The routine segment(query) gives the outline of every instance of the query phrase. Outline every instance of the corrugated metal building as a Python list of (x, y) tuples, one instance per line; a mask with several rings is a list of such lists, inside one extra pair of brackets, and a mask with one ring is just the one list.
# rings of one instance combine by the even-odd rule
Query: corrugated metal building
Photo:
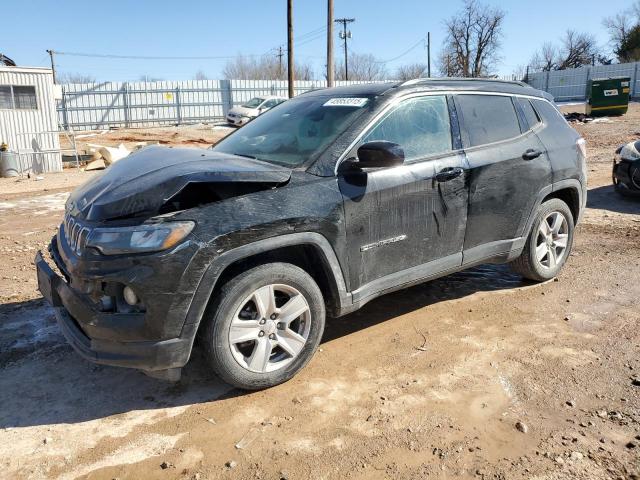
[(36, 173), (61, 171), (62, 167), (55, 100), (56, 91), (51, 69), (24, 67), (0, 67), (0, 143), (7, 143), (9, 151), (18, 152), (22, 169)]

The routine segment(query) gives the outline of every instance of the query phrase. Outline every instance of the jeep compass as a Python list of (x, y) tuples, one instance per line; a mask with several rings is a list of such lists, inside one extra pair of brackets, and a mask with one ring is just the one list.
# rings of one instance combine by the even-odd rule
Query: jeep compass
[(326, 315), (337, 317), (354, 311), (380, 295), (483, 263), (508, 263), (527, 280), (544, 281), (555, 277), (570, 255), (575, 227), (586, 204), (585, 143), (558, 111), (549, 95), (518, 82), (449, 79), (420, 79), (403, 83), (370, 84), (311, 91), (270, 109), (208, 150), (148, 146), (111, 166), (69, 195), (63, 220), (46, 254), (36, 254), (39, 289), (54, 307), (59, 325), (71, 345), (82, 357), (97, 363), (136, 368), (159, 378), (178, 379), (198, 336), (210, 367), (226, 382), (244, 389), (266, 388), (290, 379), (310, 360), (322, 338)]

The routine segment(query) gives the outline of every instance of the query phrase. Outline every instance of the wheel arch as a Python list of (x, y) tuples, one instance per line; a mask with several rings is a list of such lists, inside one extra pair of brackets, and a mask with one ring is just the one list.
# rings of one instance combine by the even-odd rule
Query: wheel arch
[(347, 292), (343, 273), (335, 253), (326, 238), (319, 233), (301, 232), (262, 240), (236, 248), (224, 253), (215, 259), (206, 270), (196, 290), (185, 324), (200, 323), (207, 308), (225, 281), (246, 269), (265, 263), (280, 262), (290, 263), (303, 269), (316, 281), (324, 297), (328, 313), (337, 316), (350, 304), (350, 294)]
[(564, 185), (559, 188), (556, 188), (542, 199), (541, 204), (553, 198), (559, 199), (566, 203), (571, 211), (575, 224), (577, 222), (581, 213), (581, 192), (579, 188), (574, 185), (568, 184), (570, 185)]
[(583, 196), (583, 190), (582, 185), (577, 179), (570, 179), (560, 181), (546, 187), (538, 193), (538, 197), (533, 209), (530, 214), (523, 232), (523, 237), (527, 238), (531, 230), (536, 214), (541, 204), (550, 199), (557, 198), (567, 203), (574, 218), (574, 224), (577, 224), (582, 214), (585, 203)]

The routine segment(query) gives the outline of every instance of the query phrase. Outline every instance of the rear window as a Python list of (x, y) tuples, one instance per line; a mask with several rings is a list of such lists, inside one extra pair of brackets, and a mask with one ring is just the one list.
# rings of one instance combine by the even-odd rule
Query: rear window
[(463, 137), (466, 137), (466, 146), (476, 146), (495, 142), (519, 136), (521, 132), (517, 115), (511, 97), (507, 96), (481, 95), (457, 95), (457, 101), (459, 106), (463, 124)]
[(563, 125), (563, 126), (567, 125), (566, 121), (563, 116), (555, 106), (546, 101), (537, 99), (532, 101), (537, 111), (545, 122), (545, 124), (550, 124)]
[(525, 117), (530, 128), (534, 128), (538, 124), (540, 123), (540, 119), (537, 114), (533, 107), (528, 99), (524, 98), (519, 98), (518, 100), (524, 112)]

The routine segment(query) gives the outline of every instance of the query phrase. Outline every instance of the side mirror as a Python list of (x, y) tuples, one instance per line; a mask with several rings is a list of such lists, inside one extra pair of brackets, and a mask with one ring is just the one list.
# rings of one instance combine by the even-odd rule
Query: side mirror
[(369, 168), (386, 168), (398, 166), (403, 164), (405, 159), (404, 151), (401, 146), (392, 142), (384, 141), (372, 141), (364, 144), (359, 147), (357, 151), (357, 162), (354, 162), (354, 166), (356, 166), (360, 169)]

